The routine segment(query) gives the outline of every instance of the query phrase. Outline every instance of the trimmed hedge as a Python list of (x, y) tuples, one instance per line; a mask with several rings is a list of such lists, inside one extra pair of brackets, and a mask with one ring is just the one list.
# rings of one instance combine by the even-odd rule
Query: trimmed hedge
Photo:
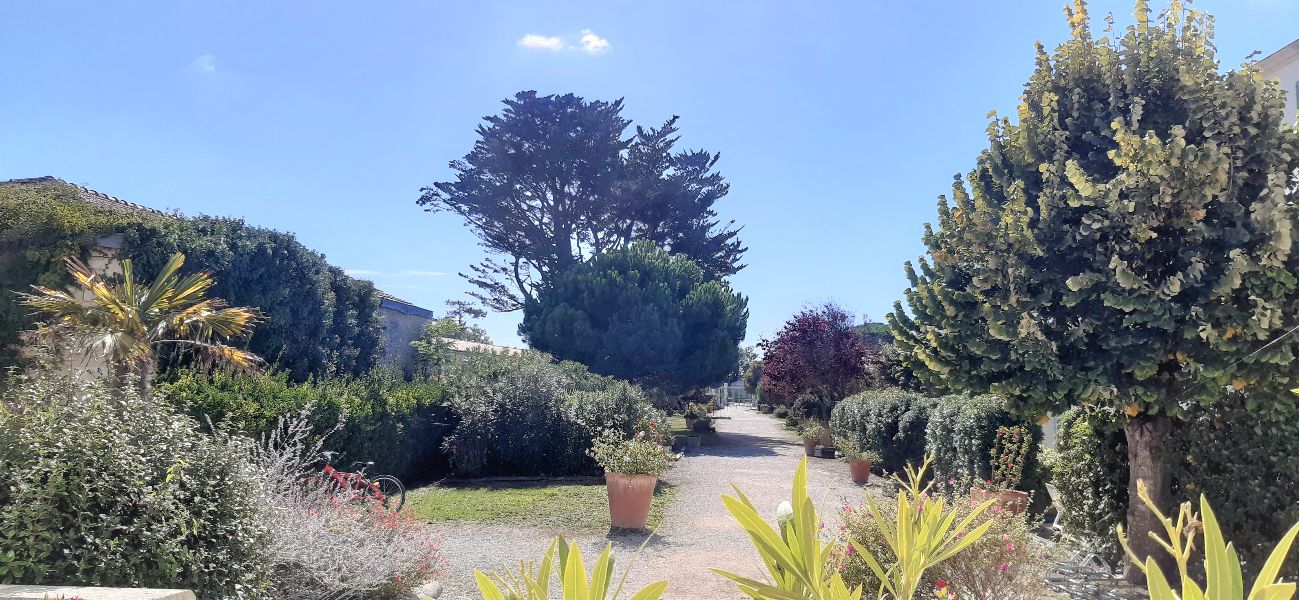
[(887, 472), (901, 472), (908, 462), (918, 465), (925, 459), (926, 433), (932, 401), (917, 394), (893, 388), (868, 390), (849, 397), (836, 405), (831, 414), (831, 428), (835, 435), (841, 438), (860, 440), (865, 447), (860, 449), (879, 453), (882, 458), (882, 468)]
[(1119, 564), (1122, 552), (1115, 535), (1115, 527), (1125, 521), (1128, 498), (1128, 481), (1127, 446), (1125, 436), (1111, 415), (1105, 412), (1078, 407), (1065, 412), (1058, 419), (1057, 457), (1052, 482), (1061, 493), (1060, 502), (1064, 511), (1062, 522), (1066, 532), (1083, 542), (1113, 565)]
[(447, 372), (450, 388), (449, 403), (460, 423), (443, 444), (454, 471), (463, 475), (548, 475), (599, 474), (599, 468), (587, 453), (593, 437), (604, 429), (615, 429), (630, 435), (641, 421), (658, 415), (640, 388), (611, 378), (589, 374), (583, 366), (569, 362), (555, 363), (548, 355), (530, 352), (517, 356), (471, 353), (464, 361), (451, 365)]
[(274, 426), (278, 417), (296, 412), (309, 405), (313, 407), (313, 420), (317, 434), (327, 433), (335, 427), (341, 414), (347, 414), (343, 427), (328, 438), (327, 448), (341, 453), (334, 462), (345, 467), (353, 461), (374, 461), (375, 472), (392, 474), (408, 482), (422, 480), (445, 474), (449, 468), (440, 448), (444, 439), (454, 426), (455, 416), (446, 401), (445, 386), (438, 382), (406, 382), (393, 370), (380, 368), (358, 378), (341, 378), (298, 384), (291, 382), (286, 373), (268, 374), (233, 374), (218, 372), (207, 375), (188, 369), (176, 372), (158, 386), (159, 393), (190, 415), (225, 422), (228, 427), (255, 436), (262, 435)]

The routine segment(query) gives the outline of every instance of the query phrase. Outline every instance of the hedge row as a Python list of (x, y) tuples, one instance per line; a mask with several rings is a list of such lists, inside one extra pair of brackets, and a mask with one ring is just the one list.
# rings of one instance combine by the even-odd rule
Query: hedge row
[[(1171, 456), (1175, 500), (1196, 502), (1203, 493), (1210, 501), (1229, 541), (1235, 544), (1249, 572), (1256, 572), (1283, 532), (1299, 519), (1299, 423), (1295, 418), (1265, 419), (1249, 408), (1249, 398), (1243, 394), (1230, 394), (1214, 407), (1194, 409), (1176, 428)], [(1060, 419), (1059, 458), (1053, 480), (1065, 499), (1065, 530), (1103, 550), (1112, 558), (1119, 558), (1119, 549), (1114, 539), (1114, 526), (1124, 521), (1127, 503), (1127, 446), (1118, 415), (1076, 408), (1065, 413)], [(1299, 558), (1292, 554), (1282, 574), (1299, 577)]]
[(18, 362), (19, 334), (35, 325), (29, 309), (18, 304), (14, 291), (27, 291), (32, 284), (61, 288), (71, 283), (61, 263), (64, 257), (86, 258), (98, 238), (119, 233), (122, 237), (121, 256), (137, 262), (137, 272), (151, 278), (174, 251), (187, 254), (186, 269), (212, 270), (217, 283), (210, 294), (237, 306), (255, 306), (267, 316), (249, 339), (249, 349), (276, 365), (295, 381), (324, 376), (361, 376), (383, 357), (383, 340), (376, 293), (371, 282), (353, 279), (325, 261), (324, 256), (303, 246), (291, 234), (250, 226), (241, 220), (210, 217), (184, 218), (112, 209), (82, 201), (77, 187), (57, 182), (0, 185), (0, 368)]
[[(960, 488), (966, 488), (977, 480), (986, 480), (991, 477), (990, 454), (997, 427), (1023, 423), (1011, 414), (1001, 399), (994, 396), (970, 396), (956, 395), (934, 398), (893, 388), (867, 390), (845, 399), (836, 406), (831, 415), (831, 429), (839, 436), (861, 440), (866, 449), (881, 453), (884, 471), (898, 472), (909, 462), (919, 466), (928, 455), (934, 457), (930, 475), (940, 481), (955, 480)], [(1046, 507), (1045, 480), (1033, 451), (1020, 488), (1034, 493), (1034, 510)], [(1041, 429), (1033, 425), (1034, 448), (1041, 442)]]
[(331, 434), (326, 447), (340, 453), (335, 463), (346, 466), (355, 461), (373, 461), (377, 472), (392, 474), (407, 480), (422, 480), (447, 473), (447, 463), (441, 451), (444, 439), (454, 427), (455, 417), (447, 403), (446, 386), (439, 382), (406, 382), (394, 370), (378, 368), (359, 378), (333, 378), (299, 384), (291, 381), (286, 374), (234, 374), (218, 372), (207, 375), (189, 368), (175, 372), (157, 386), (160, 394), (191, 416), (223, 423), (233, 429), (258, 438), (274, 427), (279, 417), (311, 406), (316, 433), (323, 434), (332, 431), (345, 413), (343, 428)]
[(159, 393), (193, 417), (221, 422), (250, 435), (259, 436), (273, 428), (279, 416), (312, 406), (317, 434), (330, 432), (345, 412), (344, 427), (329, 438), (327, 448), (341, 453), (336, 462), (374, 461), (376, 470), (415, 482), (452, 473), (463, 475), (549, 475), (598, 474), (598, 468), (586, 453), (595, 434), (607, 427), (630, 433), (642, 421), (656, 414), (640, 388), (609, 378), (592, 375), (577, 363), (556, 363), (547, 355), (532, 352), (513, 356), (473, 353), (448, 367), (442, 380), (406, 382), (394, 370), (379, 368), (359, 378), (333, 378), (294, 384), (285, 374), (205, 374), (192, 370), (180, 370), (158, 385)]

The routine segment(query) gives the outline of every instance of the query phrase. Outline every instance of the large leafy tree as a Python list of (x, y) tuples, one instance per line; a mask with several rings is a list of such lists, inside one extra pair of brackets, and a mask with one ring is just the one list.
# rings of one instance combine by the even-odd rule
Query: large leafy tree
[(731, 290), (727, 284), (708, 278), (700, 267), (681, 254), (670, 254), (643, 240), (622, 249), (598, 255), (564, 273), (525, 308), (520, 331), (532, 347), (585, 365), (595, 373), (633, 380), (667, 393), (678, 394), (725, 381), (735, 370), (748, 318), (747, 299)]
[(764, 353), (760, 384), (765, 398), (789, 403), (802, 402), (809, 414), (827, 421), (835, 404), (866, 385), (867, 361), (873, 349), (855, 331), (853, 315), (836, 305), (828, 303), (817, 307), (804, 309), (790, 319), (774, 338), (760, 343)]
[(121, 283), (111, 283), (77, 259), (66, 259), (66, 265), (77, 286), (71, 290), (60, 290), (34, 285), (32, 293), (21, 294), (21, 302), (50, 320), (42, 328), (80, 350), (102, 353), (115, 370), (121, 384), (127, 375), (135, 376), (144, 390), (148, 390), (157, 364), (159, 347), (170, 346), (197, 357), (204, 364), (220, 363), (243, 369), (255, 368), (263, 362), (255, 354), (225, 343), (247, 335), (260, 317), (255, 309), (228, 306), (223, 300), (206, 296), (215, 283), (209, 272), (197, 272), (182, 276), (179, 271), (186, 258), (178, 252), (172, 256), (151, 284), (136, 281), (132, 260), (122, 260)]
[(431, 211), (448, 211), (462, 216), (492, 256), (463, 275), (479, 289), (471, 294), (498, 312), (521, 309), (562, 273), (592, 256), (624, 248), (636, 240), (645, 240), (695, 261), (709, 279), (723, 279), (741, 269), (742, 248), (732, 223), (721, 224), (712, 205), (727, 194), (729, 186), (714, 168), (719, 156), (705, 151), (678, 151), (676, 116), (657, 128), (635, 128), (635, 135), (627, 135), (632, 122), (622, 116), (623, 102), (588, 101), (572, 94), (540, 96), (529, 90), (504, 101), (502, 114), (488, 117), (476, 130), (479, 138), (469, 155), (450, 163), (456, 180), (436, 183), (424, 189), (418, 203)]
[[(1250, 66), (1223, 74), (1215, 57), (1210, 19), (1175, 2), (1156, 20), (1144, 1), (1136, 3), (1136, 23), (1114, 36), (1095, 39), (1082, 1), (1066, 11), (1073, 36), (1052, 54), (1038, 46), (1036, 70), (1024, 89), (1017, 122), (1000, 118), (989, 127), (989, 143), (966, 182), (957, 177), (951, 201), (940, 199), (937, 229), (926, 226), (928, 258), (907, 267), (909, 315), (899, 303), (890, 321), (895, 337), (918, 377), (938, 386), (998, 393), (1023, 412), (1038, 415), (1076, 405), (1107, 406), (1124, 411), (1132, 477), (1127, 519), (1135, 551), (1160, 556), (1145, 533), (1159, 526), (1152, 513), (1136, 499), (1137, 479), (1145, 480), (1157, 505), (1169, 506), (1169, 434), (1191, 405), (1218, 403), (1223, 386), (1290, 385), (1295, 341), (1286, 331), (1296, 325), (1295, 191), (1299, 138), (1287, 122), (1282, 95)], [(1259, 393), (1253, 411), (1266, 412), (1287, 408)]]

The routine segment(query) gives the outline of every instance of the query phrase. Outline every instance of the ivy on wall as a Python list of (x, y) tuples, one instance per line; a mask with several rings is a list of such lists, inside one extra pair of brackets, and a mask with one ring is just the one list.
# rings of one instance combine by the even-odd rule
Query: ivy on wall
[(211, 217), (177, 218), (102, 207), (80, 200), (77, 188), (61, 182), (0, 184), (0, 365), (14, 365), (20, 360), (20, 334), (35, 324), (27, 310), (18, 304), (14, 292), (27, 290), (32, 283), (60, 288), (68, 283), (60, 262), (66, 256), (86, 257), (98, 238), (116, 233), (122, 236), (121, 256), (132, 258), (142, 273), (156, 272), (171, 253), (179, 251), (187, 255), (186, 267), (212, 271), (217, 282), (212, 294), (236, 305), (258, 307), (268, 318), (258, 325), (248, 343), (250, 349), (289, 374), (295, 382), (322, 375), (362, 375), (382, 358), (383, 340), (376, 293), (371, 282), (354, 279), (326, 262), (324, 256), (303, 246), (292, 234), (251, 226), (238, 219)]

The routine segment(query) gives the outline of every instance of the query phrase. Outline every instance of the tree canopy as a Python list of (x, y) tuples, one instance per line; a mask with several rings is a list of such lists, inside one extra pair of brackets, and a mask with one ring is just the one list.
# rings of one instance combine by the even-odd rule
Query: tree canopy
[(713, 170), (720, 156), (703, 150), (677, 151), (677, 116), (656, 128), (635, 127), (635, 135), (626, 135), (633, 122), (622, 117), (623, 101), (588, 101), (572, 94), (540, 96), (529, 90), (504, 101), (502, 114), (486, 117), (476, 131), (479, 137), (469, 155), (450, 163), (455, 179), (424, 188), (418, 203), (427, 210), (452, 212), (464, 218), (491, 256), (463, 275), (479, 289), (471, 294), (495, 311), (520, 310), (567, 269), (599, 254), (624, 248), (636, 240), (647, 240), (672, 253), (683, 254), (698, 264), (707, 279), (724, 279), (744, 267), (739, 261), (744, 251), (732, 222), (722, 224), (712, 206), (730, 190), (721, 174)]
[[(1264, 83), (1253, 66), (1221, 73), (1212, 42), (1212, 20), (1175, 2), (1155, 20), (1145, 1), (1138, 1), (1135, 23), (1117, 34), (1094, 38), (1083, 2), (1066, 11), (1073, 36), (1052, 54), (1038, 46), (1036, 67), (1023, 92), (1017, 123), (1003, 117), (988, 125), (989, 142), (967, 179), (956, 178), (950, 200), (940, 197), (937, 229), (926, 226), (928, 257), (908, 266), (907, 313), (899, 303), (889, 321), (898, 345), (921, 380), (944, 387), (998, 393), (1023, 413), (1038, 415), (1081, 403), (1125, 412), (1134, 500), (1136, 479), (1146, 479), (1157, 502), (1167, 505), (1169, 479), (1162, 455), (1172, 423), (1193, 404), (1209, 405), (1220, 400), (1223, 387), (1255, 388), (1256, 411), (1288, 410), (1294, 402), (1269, 402), (1262, 385), (1293, 387), (1294, 337), (1285, 335), (1296, 323), (1295, 174), (1299, 164), (1299, 136), (1287, 122), (1282, 95), (1273, 83)], [(1158, 525), (1136, 500), (1127, 515), (1135, 544), (1150, 551), (1145, 531)]]
[(865, 383), (867, 359), (872, 350), (855, 329), (853, 316), (839, 306), (828, 303), (821, 306), (804, 309), (787, 321), (774, 338), (760, 343), (764, 351), (760, 384), (765, 399), (787, 403), (802, 401), (819, 419), (826, 420), (835, 403), (860, 390)]
[(644, 240), (594, 257), (559, 276), (552, 286), (542, 290), (537, 300), (525, 307), (520, 333), (532, 347), (588, 366), (592, 372), (634, 381), (675, 395), (722, 382), (736, 370), (740, 343), (744, 338), (748, 315), (746, 297), (733, 292), (726, 283), (708, 279), (701, 268), (684, 255), (671, 254)]

